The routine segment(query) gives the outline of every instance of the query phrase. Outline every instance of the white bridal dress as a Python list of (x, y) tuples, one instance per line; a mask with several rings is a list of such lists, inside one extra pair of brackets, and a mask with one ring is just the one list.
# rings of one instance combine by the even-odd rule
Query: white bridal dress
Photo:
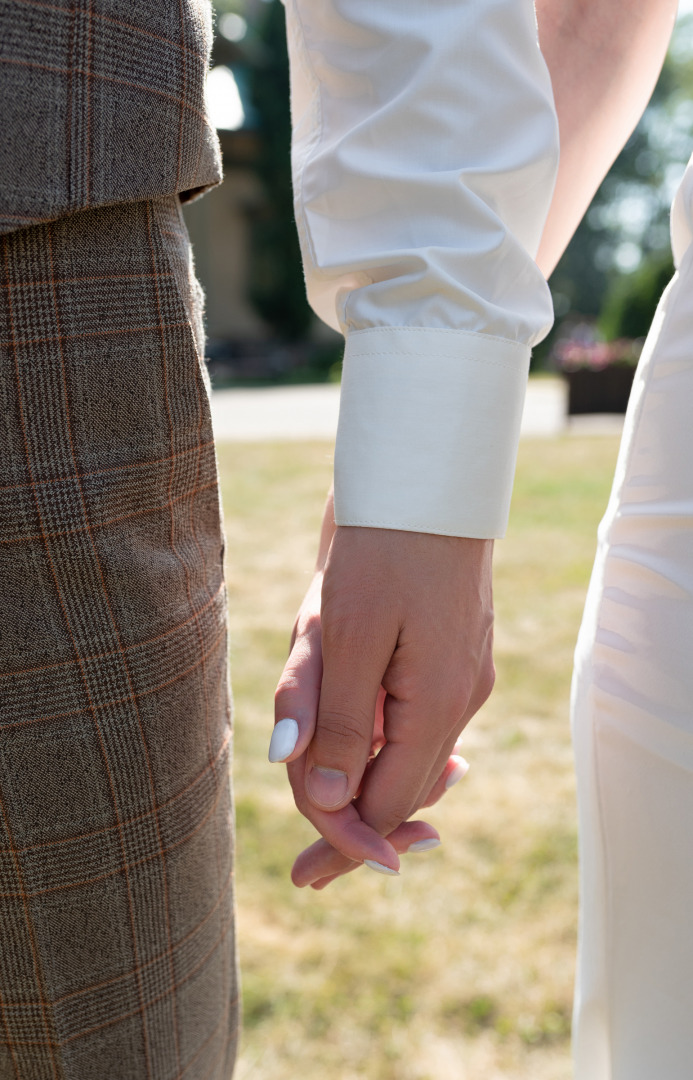
[(640, 361), (631, 398), (610, 502), (599, 532), (598, 550), (577, 648), (573, 690), (573, 728), (578, 784), (581, 856), (581, 916), (574, 1032), (576, 1080), (690, 1080), (693, 1074), (693, 243), (693, 157), (672, 208), (672, 240), (677, 273), (663, 295)]

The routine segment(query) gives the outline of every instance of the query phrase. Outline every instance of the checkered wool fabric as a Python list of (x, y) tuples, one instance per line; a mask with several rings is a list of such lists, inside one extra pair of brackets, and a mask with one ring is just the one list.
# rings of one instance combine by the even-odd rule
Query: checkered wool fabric
[(220, 505), (207, 390), (200, 355), (200, 302), (177, 198), (168, 198), (82, 212), (0, 237), (0, 1079), (17, 1080), (230, 1080), (237, 1028), (229, 761), (230, 727)]
[(204, 85), (211, 42), (211, 6), (206, 0), (0, 0), (0, 233), (82, 209), (179, 193), (185, 199), (221, 180), (218, 140), (205, 112)]

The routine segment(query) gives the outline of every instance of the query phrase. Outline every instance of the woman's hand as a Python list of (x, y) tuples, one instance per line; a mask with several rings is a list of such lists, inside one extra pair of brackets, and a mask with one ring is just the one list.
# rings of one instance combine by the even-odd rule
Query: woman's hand
[(466, 767), (451, 755), (461, 730), (487, 697), (493, 684), (491, 573), (492, 542), (367, 528), (334, 528), (331, 507), (328, 502), (317, 571), (297, 619), (292, 649), (276, 694), (276, 718), (279, 723), (272, 746), (286, 762), (297, 806), (325, 838), (298, 858), (293, 876), (297, 885), (324, 881), (368, 859), (384, 872), (398, 871), (398, 855), (421, 841), (439, 839), (428, 824), (408, 820), (417, 809), (438, 799), (449, 781), (460, 776)]

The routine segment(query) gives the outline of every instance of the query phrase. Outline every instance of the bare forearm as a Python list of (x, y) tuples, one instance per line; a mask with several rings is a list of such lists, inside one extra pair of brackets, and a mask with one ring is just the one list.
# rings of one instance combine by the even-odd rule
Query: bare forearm
[(323, 571), (336, 528), (334, 520), (334, 489), (331, 487), (327, 497), (321, 528), (316, 566), (316, 571)]
[(561, 156), (557, 184), (536, 262), (547, 276), (553, 271), (600, 183), (642, 115), (660, 72), (676, 16), (677, 0), (536, 0), (540, 42), (552, 79), (560, 130)]

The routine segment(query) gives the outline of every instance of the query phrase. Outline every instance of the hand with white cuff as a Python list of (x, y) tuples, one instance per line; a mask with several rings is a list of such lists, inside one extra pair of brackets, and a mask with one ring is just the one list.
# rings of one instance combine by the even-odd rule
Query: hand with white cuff
[(292, 874), (295, 884), (319, 887), (365, 861), (379, 871), (397, 873), (400, 853), (435, 846), (439, 834), (429, 824), (408, 819), (421, 807), (436, 801), (466, 770), (466, 762), (454, 755), (460, 732), (489, 695), (493, 684), (491, 567), (492, 541), (358, 527), (334, 527), (331, 500), (325, 514), (317, 572), (297, 618), (291, 653), (276, 693), (276, 726), (270, 760), (286, 760), (297, 806), (324, 837), (298, 857)]

